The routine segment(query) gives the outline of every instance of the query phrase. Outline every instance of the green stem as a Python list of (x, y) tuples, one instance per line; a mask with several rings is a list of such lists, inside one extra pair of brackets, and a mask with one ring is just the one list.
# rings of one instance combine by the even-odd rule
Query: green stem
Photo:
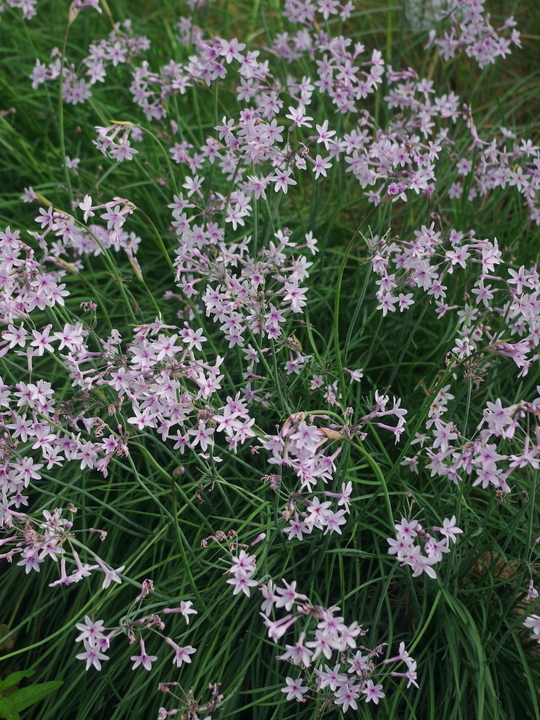
[(65, 177), (69, 198), (70, 207), (72, 210), (73, 196), (69, 171), (66, 162), (66, 154), (64, 132), (64, 118), (63, 97), (64, 73), (65, 55), (70, 26), (68, 22), (64, 35), (62, 48), (60, 72), (58, 109), (59, 123), (59, 135), (61, 156), (61, 160), (64, 170)]
[(222, 214), (221, 228), (224, 228), (225, 224), (226, 216), (231, 195), (235, 186), (237, 176), (241, 165), (240, 160), (238, 160), (237, 164), (236, 164), (232, 179), (230, 184), (229, 189), (223, 209)]
[[(200, 594), (195, 582), (191, 568), (193, 561), (197, 562), (198, 560), (188, 542), (178, 523), (178, 517), (176, 513), (173, 516), (167, 509), (145, 484), (140, 477), (131, 456), (128, 456), (128, 460), (138, 482), (166, 515), (172, 523), (174, 530), (178, 547), (182, 556), (184, 567), (187, 573), (190, 585), (194, 594), (202, 608), (206, 611), (206, 605)], [(171, 483), (172, 478), (154, 459), (145, 447), (141, 444), (132, 442), (131, 444), (139, 448), (148, 463)], [(191, 558), (188, 558), (186, 551), (186, 546), (189, 547)]]
[(165, 149), (163, 145), (157, 136), (145, 127), (144, 132), (154, 139), (158, 145), (162, 152), (165, 158), (171, 178), (175, 195), (178, 195), (178, 187), (177, 185), (173, 167), (170, 158), (169, 153)]
[(366, 450), (358, 443), (349, 441), (351, 445), (353, 445), (367, 461), (374, 472), (377, 478), (380, 482), (385, 497), (385, 501), (387, 509), (390, 526), (393, 527), (394, 523), (394, 518), (387, 485), (387, 481), (378, 464)]
[(372, 216), (377, 208), (375, 205), (366, 216), (353, 235), (347, 246), (339, 269), (334, 302), (333, 334), (334, 346), (343, 401), (345, 401), (346, 389), (340, 345), (339, 344), (339, 319), (340, 309), (341, 291), (344, 273), (347, 261), (350, 253), (360, 233)]
[(99, 246), (110, 269), (118, 284), (125, 303), (129, 309), (129, 312), (134, 323), (139, 325), (139, 322), (136, 317), (117, 269), (110, 256), (108, 251), (92, 231), (82, 223), (75, 219), (76, 224), (91, 236)]
[(136, 206), (136, 210), (146, 219), (152, 229), (162, 253), (165, 258), (170, 269), (174, 272), (174, 265), (168, 253), (162, 238), (157, 229), (155, 225), (148, 215), (140, 208)]

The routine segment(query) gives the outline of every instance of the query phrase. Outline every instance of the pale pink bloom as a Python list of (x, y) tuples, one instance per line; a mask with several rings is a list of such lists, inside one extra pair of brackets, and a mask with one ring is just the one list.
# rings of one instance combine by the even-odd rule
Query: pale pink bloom
[(141, 651), (139, 656), (131, 656), (130, 660), (134, 661), (132, 668), (134, 671), (137, 667), (141, 666), (149, 672), (152, 668), (152, 663), (158, 659), (157, 656), (151, 656), (147, 655), (144, 642), (142, 638), (140, 640), (140, 651)]

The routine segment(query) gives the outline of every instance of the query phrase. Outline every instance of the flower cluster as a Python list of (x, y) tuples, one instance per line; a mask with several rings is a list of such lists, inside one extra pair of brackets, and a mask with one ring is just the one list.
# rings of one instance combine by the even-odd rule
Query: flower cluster
[[(448, 14), (453, 23), (450, 33), (445, 33), (443, 38), (435, 38), (436, 31), (432, 31), (431, 40), (438, 46), (440, 53), (445, 60), (453, 59), (458, 51), (465, 50), (466, 54), (476, 60), (481, 68), (489, 64), (494, 63), (497, 57), (506, 57), (511, 51), (511, 44), (520, 45), (520, 33), (515, 29), (516, 23), (512, 17), (508, 18), (501, 27), (495, 29), (490, 22), (490, 16), (484, 12), (485, 0), (452, 0), (451, 10)], [(503, 33), (509, 29), (513, 29), (509, 38), (504, 37)]]
[[(376, 281), (378, 288), (376, 293), (383, 316), (398, 309), (403, 310), (415, 303), (413, 293), (404, 293), (397, 290), (418, 287), (435, 299), (436, 311), (439, 318), (454, 310), (457, 321), (457, 331), (450, 364), (463, 363), (467, 369), (468, 377), (477, 378), (481, 377), (482, 351), (492, 357), (496, 355), (511, 358), (520, 370), (519, 377), (527, 374), (532, 362), (538, 359), (538, 354), (532, 355), (540, 340), (535, 308), (540, 288), (537, 269), (521, 266), (517, 271), (509, 267), (507, 279), (497, 268), (504, 263), (497, 240), (478, 240), (472, 231), (465, 233), (451, 230), (446, 241), (433, 225), (414, 231), (414, 239), (399, 242), (377, 237), (368, 240), (372, 266), (379, 277)], [(461, 305), (449, 305), (447, 299), (447, 286), (453, 274), (467, 269), (469, 279), (477, 267), (480, 271)]]
[(0, 3), (0, 13), (6, 9), (6, 7), (16, 9), (20, 9), (24, 20), (29, 20), (37, 14), (36, 4), (37, 6), (37, 0), (2, 0)]
[[(49, 470), (68, 461), (79, 461), (81, 469), (95, 467), (104, 472), (113, 454), (126, 455), (128, 450), (120, 435), (111, 429), (101, 417), (74, 410), (74, 403), (81, 404), (82, 397), (57, 399), (52, 384), (43, 378), (34, 382), (30, 379), (7, 385), (0, 379), (0, 421), (4, 433), (1, 441), (0, 516), (3, 526), (11, 527), (12, 508), (28, 503), (24, 492), (30, 482), (41, 480), (40, 470), (45, 467)], [(0, 320), (5, 326), (0, 343), (0, 354), (5, 357), (8, 353), (24, 358), (29, 375), (45, 355), (52, 357), (64, 368), (74, 388), (90, 389), (96, 380), (96, 359), (102, 357), (102, 353), (93, 351), (88, 346), (92, 333), (82, 322), (58, 324), (59, 329), (55, 331), (52, 323), (36, 327), (30, 316), (48, 308), (63, 307), (67, 292), (65, 284), (59, 282), (66, 273), (65, 267), (76, 273), (78, 261), (69, 256), (72, 263), (46, 255), (42, 262), (37, 261), (33, 250), (21, 241), (19, 232), (7, 230), (1, 234), (0, 267), (3, 280), (0, 296)], [(52, 231), (59, 239), (52, 244), (52, 251), (60, 256), (66, 252), (103, 252), (105, 246), (96, 239), (90, 244), (91, 236), (76, 228), (73, 217), (50, 209), (42, 212), (39, 220), (44, 230), (33, 235), (47, 252), (46, 235)], [(100, 233), (105, 245), (123, 244), (127, 234), (120, 230), (124, 218), (120, 205), (116, 205), (103, 215), (115, 214), (119, 218), (117, 227)], [(47, 271), (44, 264), (52, 259), (57, 270)], [(115, 333), (105, 350), (115, 347)], [(37, 460), (31, 457), (35, 450), (39, 456)], [(81, 438), (82, 431), (90, 439)], [(110, 433), (103, 438), (106, 429)]]
[(531, 218), (536, 224), (540, 224), (540, 206), (539, 201), (540, 179), (539, 171), (540, 159), (540, 148), (529, 139), (519, 142), (516, 133), (501, 125), (500, 135), (489, 141), (483, 140), (473, 131), (473, 142), (460, 153), (454, 154), (459, 177), (453, 182), (448, 191), (448, 198), (462, 200), (465, 191), (464, 186), (469, 185), (467, 197), (471, 201), (478, 197), (487, 197), (498, 188), (514, 188), (522, 197)]
[(133, 159), (134, 154), (138, 154), (138, 150), (132, 148), (129, 140), (130, 132), (135, 131), (136, 137), (139, 129), (133, 127), (131, 123), (117, 123), (107, 127), (95, 127), (99, 137), (94, 142), (96, 148), (106, 156), (120, 162)]
[[(79, 77), (75, 63), (71, 63), (61, 52), (58, 48), (54, 48), (51, 53), (52, 62), (42, 63), (38, 58), (30, 77), (33, 89), (37, 89), (42, 83), (54, 81), (62, 76), (62, 96), (65, 103), (74, 105), (85, 102), (92, 97), (92, 88), (96, 83), (105, 81), (108, 69), (129, 62), (138, 55), (149, 48), (149, 40), (143, 36), (137, 37), (133, 36), (130, 19), (121, 23), (116, 23), (108, 38), (91, 44), (89, 55), (82, 60), (83, 64), (86, 68), (85, 78)], [(83, 7), (90, 6), (98, 9), (94, 3), (80, 2), (79, 7), (73, 8), (71, 16), (72, 22)], [(32, 0), (22, 0), (28, 4)]]
[[(293, 340), (284, 335), (282, 328), (290, 313), (300, 313), (305, 305), (307, 289), (299, 285), (308, 277), (308, 270), (312, 263), (308, 262), (303, 254), (292, 256), (293, 250), (303, 250), (309, 243), (299, 245), (291, 239), (289, 231), (278, 231), (275, 235), (277, 242), (270, 241), (267, 247), (260, 250), (257, 258), (250, 257), (248, 248), (251, 237), (244, 238), (240, 243), (224, 243), (224, 231), (213, 221), (201, 226), (190, 224), (190, 219), (178, 209), (174, 209), (175, 223), (180, 243), (175, 264), (179, 287), (190, 297), (201, 298), (207, 316), (218, 322), (229, 347), (246, 347), (246, 337), (254, 338), (258, 336), (286, 344), (292, 364), (286, 368), (289, 374), (299, 370), (310, 358), (301, 353)], [(263, 351), (248, 345), (244, 353), (248, 362), (245, 379), (256, 379), (254, 372), (256, 361), (265, 362)], [(243, 199), (235, 195), (230, 198), (226, 221), (236, 212), (236, 222), (243, 224), (238, 208)], [(206, 279), (204, 293), (196, 285)], [(186, 205), (182, 198), (177, 198), (176, 205)], [(315, 242), (311, 236), (309, 242), (313, 248)]]
[[(408, 655), (402, 642), (398, 656), (384, 660), (377, 665), (377, 661), (384, 649), (383, 645), (371, 650), (358, 644), (358, 638), (368, 634), (356, 621), (349, 625), (345, 624), (337, 606), (326, 608), (311, 603), (307, 597), (296, 590), (296, 581), (289, 583), (283, 580), (283, 587), (276, 586), (271, 580), (260, 587), (264, 599), (261, 614), (270, 639), (276, 643), (296, 624), (302, 628), (294, 644), (285, 646), (285, 652), (276, 658), (300, 667), (302, 673), (298, 678), (286, 677), (287, 686), (282, 689), (288, 699), (303, 702), (312, 694), (323, 694), (330, 707), (338, 707), (344, 712), (358, 709), (357, 701), (362, 695), (365, 702), (377, 704), (385, 696), (382, 684), (375, 684), (373, 678), (382, 673), (385, 664), (403, 661), (408, 665), (406, 673), (391, 672), (392, 676), (408, 678), (410, 684), (416, 685), (416, 662)], [(276, 620), (271, 620), (270, 615), (276, 610), (285, 610), (287, 614)]]
[[(165, 624), (158, 613), (134, 619), (126, 617), (121, 625), (113, 628), (106, 628), (103, 620), (94, 621), (91, 617), (85, 616), (85, 623), (77, 623), (76, 628), (81, 631), (75, 642), (83, 642), (84, 651), (76, 655), (76, 658), (86, 662), (86, 670), (93, 666), (97, 671), (101, 670), (101, 662), (110, 660), (106, 654), (110, 647), (111, 640), (117, 635), (126, 635), (130, 644), (135, 643), (138, 636), (140, 653), (129, 658), (133, 661), (132, 670), (141, 667), (148, 671), (152, 670), (152, 665), (159, 657), (147, 653), (145, 642), (142, 636), (142, 630), (148, 630), (161, 637), (174, 652), (172, 663), (179, 669), (184, 663), (188, 664), (192, 662), (191, 657), (197, 650), (190, 645), (181, 646), (169, 637), (162, 634)], [(178, 608), (166, 608), (161, 611), (165, 614), (178, 613), (182, 615), (188, 625), (190, 614), (198, 614), (192, 607), (193, 603), (189, 601), (182, 601)], [(135, 604), (139, 602), (154, 589), (152, 580), (145, 580), (142, 585), (141, 593), (135, 600)]]
[(232, 576), (227, 582), (234, 586), (233, 595), (236, 595), (242, 591), (248, 598), (250, 594), (250, 588), (258, 586), (258, 582), (253, 579), (256, 569), (256, 556), (247, 554), (242, 548), (237, 556), (232, 556), (233, 564), (229, 570)]
[[(8, 226), (0, 235), (0, 322), (6, 325), (17, 319), (23, 318), (36, 309), (42, 310), (48, 307), (53, 307), (57, 304), (64, 305), (64, 299), (68, 294), (65, 284), (59, 282), (66, 272), (58, 269), (47, 271), (35, 256), (35, 251), (20, 239), (20, 232), (16, 230), (12, 231)], [(25, 341), (19, 342), (12, 339), (5, 343), (6, 337), (2, 345), (2, 355), (10, 347), (25, 346)], [(24, 332), (21, 337), (26, 337), (28, 333)]]
[[(374, 50), (370, 59), (362, 60), (365, 49), (361, 43), (354, 44), (342, 36), (332, 38), (318, 29), (316, 14), (321, 13), (324, 19), (339, 13), (343, 19), (350, 14), (352, 3), (285, 3), (284, 14), (290, 22), (304, 26), (296, 34), (282, 33), (276, 37), (271, 50), (292, 64), (306, 55), (317, 60), (317, 79), (288, 77), (285, 86), (271, 73), (268, 60), (262, 61), (260, 50), (243, 52), (247, 46), (234, 38), (229, 41), (217, 36), (208, 41), (190, 17), (179, 20), (180, 41), (196, 50), (187, 63), (172, 61), (154, 73), (146, 61), (134, 69), (131, 90), (135, 103), (141, 107), (149, 121), (163, 121), (172, 95), (184, 94), (189, 86), (218, 84), (234, 74), (241, 78), (236, 95), (246, 106), (238, 118), (224, 118), (222, 126), (217, 126), (218, 138), (209, 137), (199, 151), (183, 139), (169, 149), (176, 163), (184, 163), (194, 172), (206, 165), (218, 164), (223, 173), (240, 181), (249, 162), (257, 167), (271, 160), (270, 172), (250, 177), (241, 192), (259, 197), (269, 183), (285, 193), (296, 183), (293, 171), (312, 170), (317, 178), (342, 157), (362, 188), (379, 185), (367, 193), (370, 202), (380, 203), (383, 198), (406, 199), (408, 191), (431, 195), (435, 188), (435, 166), (443, 147), (451, 148), (447, 127), (441, 127), (435, 135), (436, 120), (472, 123), (469, 108), (462, 113), (455, 93), (434, 97), (433, 82), (418, 78), (413, 69), (397, 72), (386, 66), (379, 51)], [(509, 53), (511, 44), (519, 44), (519, 33), (514, 29), (509, 41), (500, 33), (516, 24), (510, 17), (497, 32), (493, 29), (481, 3), (465, 0), (456, 3), (462, 18), (459, 37), (431, 38), (440, 50), (450, 57), (463, 48), (483, 65)], [(532, 215), (540, 217), (534, 190), (537, 174), (533, 161), (538, 158), (530, 147), (509, 153), (479, 139), (473, 126), (474, 146), (479, 148), (477, 183), (482, 194), (501, 184), (516, 185), (525, 197)], [(115, 66), (148, 49), (148, 39), (131, 37), (129, 23), (116, 26), (109, 38), (91, 46), (92, 54), (83, 60), (90, 80), (77, 80), (73, 66), (63, 68), (66, 77), (63, 88), (66, 102), (82, 102), (91, 95), (90, 86), (105, 79), (107, 63)], [(290, 142), (292, 130), (314, 127), (308, 109), (316, 95), (328, 99), (339, 113), (356, 113), (358, 128), (340, 138), (326, 120), (315, 128), (318, 132)], [(378, 88), (385, 79), (391, 90), (385, 100), (389, 110), (398, 109), (400, 114), (372, 136), (376, 122), (362, 102)], [(48, 67), (38, 62), (32, 76), (33, 85), (58, 78), (62, 65), (58, 57)], [(110, 155), (118, 160), (130, 159), (135, 152), (127, 139)], [(291, 121), (286, 139), (276, 117), (286, 106), (288, 94), (291, 104), (285, 117)], [(511, 170), (515, 154), (532, 160), (527, 167)], [(314, 142), (325, 146), (327, 157), (309, 151)], [(495, 153), (502, 156), (508, 169), (503, 179)], [(189, 187), (199, 191), (202, 177), (188, 178)], [(181, 128), (172, 120), (172, 131), (181, 133)], [(426, 142), (419, 142), (419, 132)]]
[(106, 227), (92, 223), (85, 229), (78, 224), (73, 216), (50, 207), (46, 210), (40, 208), (40, 217), (36, 218), (41, 227), (41, 232), (33, 234), (43, 248), (47, 248), (45, 241), (50, 232), (57, 238), (50, 244), (49, 249), (55, 259), (68, 256), (72, 267), (78, 270), (84, 268), (80, 257), (88, 255), (98, 256), (110, 249), (118, 251), (122, 248), (129, 255), (136, 253), (141, 239), (132, 232), (125, 231), (123, 227), (127, 219), (134, 211), (134, 205), (124, 198), (116, 197), (111, 201), (93, 207), (91, 196), (87, 195), (77, 206), (83, 213), (83, 219), (86, 224), (90, 217), (94, 217), (97, 210), (101, 211), (100, 219), (106, 223)]
[[(394, 433), (397, 442), (404, 430), (406, 410), (400, 407), (400, 400), (394, 398), (392, 408), (387, 407), (391, 399), (375, 390), (374, 408), (355, 425), (330, 423), (328, 428), (306, 423), (308, 416), (304, 413), (294, 414), (287, 419), (276, 435), (267, 435), (261, 445), (272, 454), (268, 463), (279, 468), (291, 468), (299, 479), (300, 487), (292, 492), (281, 515), (290, 523), (284, 530), (289, 539), (295, 538), (301, 540), (315, 529), (322, 530), (326, 534), (335, 532), (341, 534), (341, 526), (345, 524), (350, 510), (352, 482), (342, 483), (340, 493), (336, 490), (324, 490), (320, 497), (315, 494), (320, 480), (326, 487), (332, 482), (336, 466), (336, 461), (342, 449), (342, 443), (357, 438), (363, 441), (367, 436), (366, 430), (370, 423)], [(281, 476), (271, 472), (263, 478), (273, 489), (277, 489), (281, 481)], [(377, 421), (393, 415), (397, 418), (397, 424), (393, 426)], [(310, 414), (308, 418), (330, 420), (330, 416), (323, 414)], [(344, 415), (349, 415), (353, 409), (349, 409)], [(341, 444), (334, 449), (336, 442)], [(334, 452), (326, 452), (327, 448)]]
[(454, 515), (451, 519), (445, 518), (442, 527), (435, 527), (431, 529), (438, 532), (444, 537), (438, 540), (423, 529), (420, 523), (416, 520), (409, 521), (403, 518), (400, 523), (395, 525), (396, 533), (396, 539), (388, 538), (389, 548), (388, 553), (396, 556), (403, 566), (411, 566), (413, 578), (425, 572), (431, 579), (436, 579), (436, 572), (432, 566), (442, 561), (444, 554), (451, 552), (448, 544), (449, 540), (455, 543), (457, 534), (464, 532), (456, 526), (456, 519)]
[[(56, 508), (53, 513), (43, 509), (44, 522), (38, 523), (24, 513), (6, 510), (1, 518), (4, 529), (11, 530), (11, 534), (0, 541), (0, 546), (13, 546), (0, 556), (10, 562), (17, 557), (21, 558), (17, 565), (25, 568), (27, 574), (32, 570), (39, 572), (42, 563), (48, 558), (59, 565), (60, 578), (49, 584), (50, 587), (71, 585), (79, 582), (97, 570), (103, 573), (102, 589), (107, 589), (112, 582), (121, 584), (122, 580), (119, 574), (126, 568), (122, 566), (113, 571), (97, 554), (92, 553), (92, 559), (96, 564), (91, 565), (82, 561), (74, 546), (75, 538), (72, 521), (62, 517), (62, 509)], [(34, 463), (29, 457), (21, 462), (21, 470), (30, 477), (39, 478), (38, 471), (42, 466)], [(89, 532), (98, 533), (103, 541), (108, 532), (91, 528)], [(77, 512), (77, 508), (70, 504), (69, 511), (73, 514)], [(25, 497), (15, 496), (13, 502), (25, 500)], [(67, 566), (70, 562), (71, 571), (68, 575)], [(65, 544), (69, 549), (69, 555), (66, 551)]]
[[(440, 390), (431, 406), (425, 435), (419, 432), (412, 442), (420, 445), (422, 449), (415, 456), (405, 458), (402, 463), (417, 473), (419, 458), (425, 454), (427, 466), (433, 476), (447, 477), (456, 484), (466, 475), (474, 475), (473, 486), (480, 485), (485, 489), (491, 485), (505, 493), (511, 492), (507, 481), (514, 471), (528, 467), (535, 469), (540, 468), (540, 429), (537, 420), (540, 409), (540, 388), (536, 389), (537, 397), (531, 402), (522, 401), (505, 407), (500, 399), (487, 403), (475, 437), (471, 440), (462, 437), (454, 422), (445, 422), (443, 416), (447, 409), (447, 401), (453, 397), (446, 386)], [(509, 440), (514, 452), (500, 454), (495, 439), (507, 444)]]

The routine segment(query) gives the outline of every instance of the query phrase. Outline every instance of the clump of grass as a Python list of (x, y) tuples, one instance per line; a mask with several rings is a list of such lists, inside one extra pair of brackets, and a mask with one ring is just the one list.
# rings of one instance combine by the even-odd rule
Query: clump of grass
[(540, 624), (537, 613), (538, 339), (538, 134), (535, 113), (536, 47), (521, 19), (527, 3), (482, 5), (466, 2), (429, 28), (398, 6), (374, 7), (332, 2), (176, 3), (30, 2), (7, 0), (1, 17), (4, 109), (0, 118), (4, 194), (0, 206), (0, 318), (1, 528), (0, 679), (22, 669), (36, 670), (33, 680), (64, 683), (31, 711), (36, 718), (216, 717), (298, 718), (384, 715), (389, 718), (538, 718)]

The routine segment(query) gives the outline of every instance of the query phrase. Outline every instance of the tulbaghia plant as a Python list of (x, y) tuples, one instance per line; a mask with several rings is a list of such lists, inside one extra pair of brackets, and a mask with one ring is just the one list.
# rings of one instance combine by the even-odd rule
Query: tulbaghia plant
[[(35, 48), (24, 74), (25, 97), (46, 109), (51, 127), (35, 145), (51, 177), (21, 180), (4, 214), (10, 218), (0, 235), (0, 558), (9, 577), (27, 577), (19, 602), (5, 589), (7, 606), (22, 628), (40, 613), (23, 594), (35, 592), (45, 610), (68, 599), (70, 640), (51, 666), (95, 691), (97, 718), (153, 717), (199, 720), (252, 713), (254, 718), (319, 717), (327, 712), (369, 713), (378, 706), (385, 717), (485, 717), (533, 717), (540, 670), (523, 625), (538, 642), (536, 480), (540, 469), (539, 280), (536, 254), (511, 235), (540, 226), (540, 145), (508, 115), (494, 121), (482, 85), (523, 43), (514, 17), (494, 18), (484, 0), (408, 1), (399, 48), (392, 40), (394, 9), (388, 7), (385, 39), (357, 2), (289, 0), (253, 4), (242, 27), (216, 3), (192, 0), (166, 15), (167, 42), (149, 25), (102, 0), (76, 0), (65, 8), (61, 47), (40, 31), (53, 21), (37, 0), (3, 0), (0, 22), (24, 28)], [(62, 642), (58, 617), (50, 637), (35, 635), (29, 649)], [(66, 694), (60, 702), (67, 717), (88, 717)], [(15, 108), (0, 116), (15, 138), (19, 114)], [(167, 697), (161, 708), (147, 682)], [(41, 718), (59, 712), (49, 699)], [(435, 686), (453, 687), (439, 702)]]

